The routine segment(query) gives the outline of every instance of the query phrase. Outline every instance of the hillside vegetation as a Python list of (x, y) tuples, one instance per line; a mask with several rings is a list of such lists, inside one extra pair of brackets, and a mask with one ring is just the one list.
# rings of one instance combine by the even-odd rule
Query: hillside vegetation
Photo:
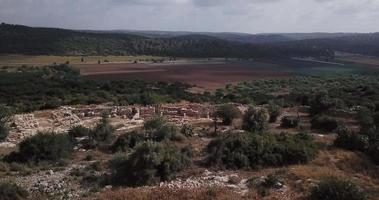
[(162, 56), (185, 57), (233, 57), (244, 58), (267, 57), (311, 56), (332, 56), (332, 52), (325, 49), (302, 47), (304, 46), (294, 47), (285, 45), (278, 46), (251, 44), (232, 42), (214, 37), (201, 35), (188, 35), (165, 38), (152, 38), (148, 37), (122, 33), (108, 33), (88, 32), (48, 28), (34, 28), (17, 25), (3, 24), (0, 25), (0, 53), (5, 54), (55, 55), (149, 55)]

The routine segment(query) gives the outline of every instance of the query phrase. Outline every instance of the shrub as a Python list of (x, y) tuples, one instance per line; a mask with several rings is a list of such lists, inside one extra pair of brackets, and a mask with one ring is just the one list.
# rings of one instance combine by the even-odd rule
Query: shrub
[(177, 127), (173, 124), (168, 123), (164, 125), (159, 129), (150, 134), (150, 138), (154, 140), (159, 142), (164, 140), (179, 141), (183, 141), (185, 138), (179, 131)]
[(81, 125), (77, 125), (79, 126), (75, 126), (70, 129), (69, 128), (68, 135), (72, 138), (83, 137), (88, 136), (91, 130)]
[(316, 115), (321, 114), (332, 108), (336, 106), (336, 99), (331, 98), (330, 96), (324, 93), (320, 94), (318, 94), (311, 100), (310, 105), (310, 114), (312, 115)]
[(125, 157), (118, 157), (111, 161), (110, 163), (115, 184), (134, 186), (150, 185), (155, 184), (161, 181), (165, 181), (171, 179), (175, 174), (188, 166), (190, 162), (186, 154), (183, 153), (172, 147), (153, 142), (144, 142), (137, 145), (132, 153)]
[(336, 119), (323, 115), (318, 115), (320, 116), (315, 116), (311, 121), (311, 125), (313, 129), (318, 129), (322, 131), (328, 132), (333, 131), (338, 127), (338, 123)]
[(11, 115), (10, 109), (8, 107), (0, 105), (0, 141), (4, 140), (8, 135), (9, 134), (9, 130), (7, 126), (7, 122), (8, 122)]
[(250, 107), (243, 117), (243, 129), (247, 131), (255, 132), (258, 131), (262, 131), (266, 129), (267, 127), (267, 117), (268, 119), (267, 112), (263, 109), (256, 109), (252, 107)]
[(375, 141), (371, 143), (368, 150), (367, 154), (371, 157), (372, 161), (376, 164), (379, 164), (379, 141)]
[(294, 128), (298, 127), (299, 122), (299, 118), (294, 116), (286, 116), (281, 119), (281, 126), (285, 128)]
[(144, 126), (145, 130), (150, 131), (152, 131), (160, 129), (163, 125), (167, 124), (167, 120), (165, 118), (158, 116), (156, 116), (152, 118), (148, 120), (147, 119), (144, 123)]
[(184, 136), (188, 137), (190, 137), (194, 136), (194, 128), (189, 124), (184, 124), (181, 129), (180, 134), (181, 132)]
[(102, 119), (101, 120), (94, 129), (90, 131), (89, 136), (90, 140), (93, 140), (93, 142), (99, 145), (100, 144), (105, 144), (111, 142), (112, 138), (113, 139), (115, 131), (115, 128), (110, 124), (107, 113), (103, 113), (102, 115)]
[(5, 160), (8, 161), (25, 162), (32, 161), (37, 163), (43, 161), (58, 161), (62, 159), (68, 158), (71, 154), (73, 149), (73, 145), (70, 139), (67, 135), (62, 134), (46, 133), (39, 133), (34, 136), (27, 139), (20, 143), (18, 152), (14, 152), (6, 156)]
[(238, 118), (241, 114), (240, 110), (235, 106), (231, 104), (224, 104), (226, 105), (222, 105), (217, 108), (216, 115), (222, 119), (224, 125), (231, 125), (234, 119)]
[(369, 137), (364, 135), (359, 134), (350, 132), (349, 131), (346, 127), (338, 127), (337, 132), (338, 135), (335, 141), (334, 140), (334, 145), (338, 147), (354, 151), (356, 150), (361, 151), (366, 151), (369, 146)]
[(213, 165), (217, 165), (232, 169), (251, 168), (256, 168), (262, 166), (280, 166), (290, 164), (294, 164), (305, 163), (313, 159), (317, 153), (317, 149), (311, 137), (307, 133), (302, 133), (295, 135), (291, 135), (283, 134), (279, 135), (267, 134), (260, 134), (242, 133), (240, 134), (222, 136), (212, 141), (207, 148), (207, 163)]
[(8, 134), (9, 134), (9, 130), (6, 126), (5, 124), (0, 124), (0, 141), (1, 141), (7, 138)]
[(146, 140), (144, 136), (141, 134), (137, 132), (132, 132), (119, 136), (117, 139), (113, 144), (111, 148), (112, 151), (115, 152), (127, 152), (131, 149), (133, 148), (139, 143)]
[(372, 113), (369, 109), (365, 107), (361, 107), (357, 112), (356, 118), (360, 126), (362, 134), (364, 132), (365, 132), (369, 131), (374, 125), (374, 119)]
[(20, 200), (27, 199), (28, 195), (28, 192), (15, 184), (7, 183), (0, 183), (0, 199), (3, 200)]
[(165, 118), (157, 116), (158, 117), (152, 117), (154, 118), (148, 120), (144, 123), (144, 127), (147, 132), (148, 138), (159, 142), (165, 140), (177, 141), (181, 141), (185, 139), (184, 135), (180, 133), (176, 125), (167, 122)]
[(270, 102), (268, 106), (269, 120), (270, 123), (273, 123), (277, 121), (277, 119), (281, 114), (281, 107), (278, 105), (272, 102)]
[(364, 195), (364, 194), (356, 185), (349, 181), (345, 181), (337, 179), (333, 177), (334, 178), (328, 178), (321, 181), (318, 185), (311, 189), (311, 192), (309, 198), (311, 200), (364, 200), (368, 198)]

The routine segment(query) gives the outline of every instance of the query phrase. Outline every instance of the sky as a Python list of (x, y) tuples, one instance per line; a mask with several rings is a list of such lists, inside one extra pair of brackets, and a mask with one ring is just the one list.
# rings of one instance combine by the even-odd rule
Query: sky
[(274, 33), (295, 32), (379, 32), (379, 0), (0, 0), (0, 22), (42, 27), (55, 27), (73, 29), (111, 30), (117, 29), (140, 30), (189, 31), (212, 32)]

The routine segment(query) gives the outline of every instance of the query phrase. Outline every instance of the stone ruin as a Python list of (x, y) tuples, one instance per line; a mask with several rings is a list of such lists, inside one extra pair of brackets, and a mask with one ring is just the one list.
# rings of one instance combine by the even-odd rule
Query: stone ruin
[(34, 114), (22, 114), (18, 115), (15, 115), (11, 120), (11, 125), (10, 123), (11, 130), (5, 142), (16, 143), (23, 140), (28, 137), (35, 135), (38, 131), (40, 127), (39, 123), (35, 117)]
[(182, 104), (167, 104), (156, 106), (122, 106), (100, 105), (70, 106), (64, 106), (54, 110), (37, 111), (33, 113), (15, 115), (11, 121), (11, 130), (9, 135), (5, 142), (16, 144), (22, 141), (26, 138), (34, 135), (38, 132), (48, 132), (61, 133), (65, 132), (74, 126), (82, 125), (88, 128), (94, 127), (100, 118), (103, 112), (108, 112), (111, 119), (112, 125), (116, 126), (118, 131), (125, 131), (140, 127), (143, 125), (144, 120), (157, 115), (165, 116), (169, 121), (178, 125), (195, 120), (209, 120), (215, 107), (210, 105), (190, 103), (184, 103)]
[(81, 119), (71, 111), (74, 109), (70, 107), (62, 107), (60, 110), (56, 111), (52, 111), (51, 114), (50, 121), (53, 125), (54, 129), (52, 131), (57, 133), (66, 131), (72, 127), (77, 125), (81, 125)]

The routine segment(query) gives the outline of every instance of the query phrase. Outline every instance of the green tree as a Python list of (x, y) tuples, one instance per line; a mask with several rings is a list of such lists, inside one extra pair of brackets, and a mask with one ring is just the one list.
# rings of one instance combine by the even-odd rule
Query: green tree
[(43, 161), (48, 161), (55, 162), (64, 159), (68, 158), (71, 154), (73, 150), (73, 145), (71, 140), (68, 135), (64, 134), (44, 133), (39, 133), (36, 135), (28, 138), (19, 144), (19, 148), (18, 152), (13, 152), (5, 157), (5, 160), (9, 162), (35, 162), (37, 163)]
[(114, 138), (115, 128), (110, 124), (108, 115), (110, 115), (106, 112), (102, 113), (102, 118), (95, 128), (90, 132), (89, 136), (90, 140), (96, 141), (98, 143), (108, 143), (112, 140), (113, 136)]
[(267, 127), (267, 121), (268, 115), (265, 109), (257, 109), (253, 107), (250, 107), (243, 117), (243, 129), (247, 131), (255, 132), (257, 131), (259, 132), (265, 130)]
[(270, 123), (273, 123), (277, 121), (277, 119), (281, 114), (282, 113), (281, 108), (280, 106), (271, 101), (270, 101), (268, 106), (269, 120)]
[(231, 125), (234, 119), (235, 119), (242, 115), (241, 114), (240, 110), (235, 106), (231, 104), (226, 104), (222, 105), (217, 108), (216, 115), (222, 119), (224, 125)]
[(163, 181), (170, 180), (178, 172), (189, 166), (190, 162), (187, 154), (170, 146), (166, 146), (159, 143), (148, 141), (149, 142), (144, 142), (137, 145), (132, 153), (127, 156), (118, 157), (111, 161), (112, 176), (114, 177), (114, 184), (132, 186), (152, 185)]

